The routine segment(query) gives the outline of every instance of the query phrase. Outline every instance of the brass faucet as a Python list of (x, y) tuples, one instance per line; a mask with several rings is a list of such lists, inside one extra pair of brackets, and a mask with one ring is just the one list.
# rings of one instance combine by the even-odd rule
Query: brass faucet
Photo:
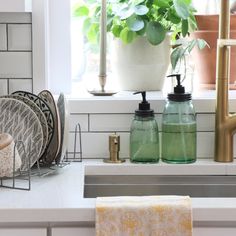
[(106, 163), (121, 163), (126, 161), (124, 159), (120, 159), (119, 157), (120, 145), (120, 136), (115, 133), (116, 134), (109, 135), (109, 145), (110, 159), (104, 159), (103, 161)]
[(217, 44), (217, 58), (216, 81), (216, 91), (217, 95), (216, 102), (216, 111), (215, 134), (215, 161), (220, 162), (233, 162), (233, 136), (236, 131), (236, 115), (229, 114), (228, 107), (228, 91), (229, 75), (230, 67), (229, 69), (230, 61), (230, 46), (236, 46), (236, 40), (229, 39), (230, 31), (230, 11), (229, 0), (221, 0), (221, 7), (219, 21), (219, 38)]

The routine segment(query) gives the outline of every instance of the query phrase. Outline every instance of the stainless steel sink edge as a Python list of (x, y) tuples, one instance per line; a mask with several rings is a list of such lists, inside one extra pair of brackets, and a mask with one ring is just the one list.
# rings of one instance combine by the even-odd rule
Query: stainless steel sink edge
[(194, 175), (188, 176), (179, 176), (160, 175), (162, 176), (154, 175), (142, 175), (130, 176), (126, 175), (122, 176), (112, 175), (86, 175), (84, 181), (84, 198), (93, 198), (101, 196), (120, 196), (131, 195), (135, 196), (150, 195), (188, 195), (192, 197), (212, 197), (216, 198), (225, 197), (227, 198), (232, 197), (236, 197), (236, 176), (198, 176)]

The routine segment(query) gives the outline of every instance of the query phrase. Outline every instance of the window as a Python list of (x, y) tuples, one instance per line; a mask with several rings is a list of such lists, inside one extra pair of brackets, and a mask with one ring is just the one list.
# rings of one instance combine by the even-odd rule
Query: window
[[(97, 73), (98, 63), (98, 55), (89, 55), (84, 53), (85, 51), (82, 34), (80, 32), (81, 24), (78, 19), (73, 19), (71, 23), (71, 6), (80, 0), (32, 0), (33, 24), (34, 30), (33, 34), (34, 46), (34, 65), (36, 62), (36, 67), (34, 66), (34, 76), (35, 80), (34, 89), (39, 90), (45, 86), (50, 88), (55, 94), (62, 90), (68, 94), (71, 90), (79, 91), (82, 76), (88, 67), (87, 60), (91, 63), (89, 71), (94, 73), (92, 75), (88, 73), (86, 79), (87, 81), (92, 80), (98, 82)], [(193, 0), (194, 3), (198, 10), (204, 5), (204, 9), (213, 9), (212, 4), (216, 4), (214, 9), (219, 8), (218, 0), (211, 0), (211, 4), (202, 4), (202, 1)], [(108, 75), (108, 84), (110, 80)]]
[(82, 32), (80, 30), (81, 24), (78, 19), (71, 19), (71, 6), (79, 0), (32, 0), (33, 34), (33, 42), (34, 40), (33, 49), (34, 52), (33, 57), (33, 63), (34, 69), (33, 73), (34, 81), (34, 92), (36, 93), (45, 88), (49, 88), (52, 92), (57, 94), (61, 91), (68, 94), (72, 92), (78, 93), (81, 89), (81, 77), (85, 70), (86, 61), (90, 61), (90, 69), (87, 71), (94, 72), (93, 76), (87, 73), (85, 81), (94, 80), (97, 84), (98, 82), (97, 74), (95, 74), (96, 69), (98, 66), (98, 55), (90, 55), (89, 59), (85, 60), (88, 55), (84, 53), (84, 49)]
[[(82, 88), (86, 90), (100, 89), (98, 76), (99, 72), (99, 63), (100, 65), (99, 59), (100, 55), (99, 54), (99, 45), (96, 47), (90, 48), (82, 32), (83, 30), (83, 23), (82, 19), (77, 17), (73, 17), (73, 9), (79, 4), (83, 2), (83, 0), (71, 0), (71, 7), (72, 11), (71, 18), (71, 39), (72, 73), (72, 93), (73, 89), (81, 92)], [(106, 57), (107, 65), (107, 73), (109, 76), (107, 80), (106, 87), (107, 88), (109, 87), (111, 70), (109, 55), (109, 35), (107, 35), (107, 59)]]
[(70, 42), (71, 38), (70, 33), (70, 1), (66, 0), (32, 0), (32, 14), (33, 30), (32, 34), (33, 40), (33, 68), (34, 92), (36, 93), (45, 88), (49, 88), (52, 92), (57, 94), (62, 91), (65, 93), (71, 93), (71, 57)]

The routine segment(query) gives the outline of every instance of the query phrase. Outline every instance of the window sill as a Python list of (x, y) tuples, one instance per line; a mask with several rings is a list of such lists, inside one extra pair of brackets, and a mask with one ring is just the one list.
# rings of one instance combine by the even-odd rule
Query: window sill
[[(81, 93), (74, 95), (68, 95), (67, 97), (69, 101), (70, 107), (71, 112), (80, 113), (133, 113), (135, 109), (137, 109), (138, 104), (141, 99), (140, 95), (135, 95), (130, 91), (122, 91), (112, 96), (95, 96), (87, 92)], [(215, 113), (216, 94), (216, 90), (204, 90), (206, 91), (195, 92), (193, 95), (193, 102), (195, 109), (197, 113)], [(162, 113), (165, 103), (166, 98), (166, 94), (161, 91), (153, 91), (151, 92), (147, 92), (147, 99), (151, 104), (152, 109), (157, 113)], [(232, 89), (229, 93), (229, 108), (230, 112), (236, 112), (236, 91)]]

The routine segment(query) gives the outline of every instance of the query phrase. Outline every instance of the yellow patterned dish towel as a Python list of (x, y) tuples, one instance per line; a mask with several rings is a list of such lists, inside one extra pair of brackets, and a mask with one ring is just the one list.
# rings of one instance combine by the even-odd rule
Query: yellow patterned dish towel
[(101, 197), (96, 199), (96, 236), (192, 236), (192, 210), (190, 197), (186, 196), (143, 196), (139, 197), (135, 196), (130, 196), (128, 197)]

